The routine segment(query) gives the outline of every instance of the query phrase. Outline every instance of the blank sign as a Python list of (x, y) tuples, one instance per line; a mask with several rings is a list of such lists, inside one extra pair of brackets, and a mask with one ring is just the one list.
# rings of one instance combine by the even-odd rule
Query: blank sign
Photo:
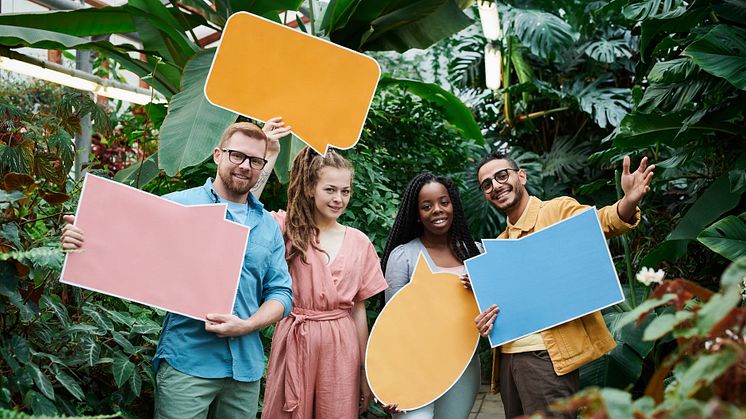
[(351, 148), (359, 139), (380, 75), (380, 68), (375, 60), (365, 55), (246, 12), (239, 12), (229, 17), (205, 87), (205, 94), (209, 101), (217, 106), (263, 121), (281, 115), (295, 135), (322, 155), (329, 146), (342, 149)]
[(624, 301), (624, 297), (595, 208), (590, 208), (556, 224), (519, 239), (499, 239), (483, 240), (486, 253), (469, 259), (465, 263), (480, 310), (483, 311), (493, 304), (497, 305), (500, 309), (489, 337), (491, 346), (495, 347), (583, 316)]
[(61, 277), (61, 282), (152, 306), (203, 321), (207, 313), (232, 313), (249, 235), (249, 228), (225, 219), (226, 204), (185, 206), (107, 179), (87, 174), (76, 214), (75, 225), (83, 230), (86, 239), (82, 251), (67, 254)]

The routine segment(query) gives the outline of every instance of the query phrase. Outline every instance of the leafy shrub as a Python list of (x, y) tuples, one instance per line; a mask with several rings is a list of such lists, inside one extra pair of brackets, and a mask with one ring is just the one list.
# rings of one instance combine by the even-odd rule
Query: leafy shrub
[(38, 415), (105, 413), (120, 412), (125, 415), (151, 416), (153, 383), (150, 362), (160, 329), (160, 314), (151, 309), (62, 284), (58, 281), (64, 257), (59, 244), (61, 216), (74, 211), (79, 186), (66, 179), (74, 157), (71, 133), (78, 129), (83, 110), (95, 111), (100, 125), (109, 118), (86, 96), (36, 83), (25, 94), (14, 88), (8, 88), (1, 106), (0, 137), (0, 273), (0, 408), (28, 411)]
[(582, 416), (615, 418), (700, 417), (742, 418), (746, 409), (746, 309), (743, 305), (746, 283), (746, 257), (742, 257), (731, 264), (722, 275), (719, 292), (714, 292), (685, 279), (664, 280), (651, 295), (649, 299), (624, 316), (620, 324), (645, 321), (646, 317), (657, 312), (657, 316), (644, 327), (643, 340), (651, 342), (669, 337), (676, 340), (676, 347), (659, 365), (647, 384), (644, 397), (633, 401), (631, 393), (617, 389), (592, 387), (584, 390), (564, 402), (557, 404), (555, 411), (574, 411), (580, 408)]

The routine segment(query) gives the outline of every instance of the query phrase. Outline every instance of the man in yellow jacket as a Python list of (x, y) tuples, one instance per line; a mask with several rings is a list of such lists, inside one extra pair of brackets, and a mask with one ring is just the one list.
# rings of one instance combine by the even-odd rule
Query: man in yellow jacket
[[(572, 395), (579, 390), (579, 367), (611, 351), (616, 345), (599, 311), (583, 317), (525, 337), (496, 348), (493, 355), (492, 391), (500, 391), (507, 418), (548, 411), (548, 406), (555, 400)], [(507, 228), (497, 238), (517, 239), (533, 233), (584, 210), (586, 206), (569, 197), (561, 197), (545, 201), (529, 195), (526, 189), (527, 175), (511, 158), (497, 151), (486, 156), (477, 166), (477, 175), (481, 190), (490, 204), (507, 215)], [(639, 203), (648, 191), (654, 167), (647, 165), (647, 157), (643, 158), (637, 170), (630, 172), (630, 158), (624, 157), (621, 184), (625, 196), (612, 205), (599, 209), (598, 217), (607, 238), (621, 234), (639, 224)], [(478, 316), (475, 321), (481, 335), (486, 337), (492, 329), (499, 308), (493, 305)]]

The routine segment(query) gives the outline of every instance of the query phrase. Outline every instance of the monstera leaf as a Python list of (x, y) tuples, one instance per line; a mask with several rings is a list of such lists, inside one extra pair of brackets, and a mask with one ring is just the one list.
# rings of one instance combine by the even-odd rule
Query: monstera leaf
[(569, 24), (559, 17), (547, 12), (529, 9), (521, 9), (510, 7), (500, 7), (500, 13), (504, 33), (515, 35), (533, 54), (545, 59), (556, 61), (560, 60), (561, 52), (572, 47), (580, 36)]
[(651, 17), (655, 17), (669, 12), (679, 7), (684, 3), (680, 0), (644, 0), (642, 1), (633, 1), (622, 9), (622, 13), (627, 19), (637, 21)]

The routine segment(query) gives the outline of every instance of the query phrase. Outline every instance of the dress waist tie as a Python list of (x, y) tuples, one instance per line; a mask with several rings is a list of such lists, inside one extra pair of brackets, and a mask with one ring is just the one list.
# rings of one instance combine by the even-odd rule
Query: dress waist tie
[(325, 311), (319, 311), (294, 307), (288, 317), (292, 320), (289, 328), (288, 335), (289, 341), (287, 347), (285, 369), (286, 367), (284, 389), (285, 399), (283, 407), (284, 412), (292, 412), (297, 408), (300, 400), (302, 388), (301, 377), (304, 361), (308, 353), (308, 345), (307, 338), (308, 328), (305, 322), (312, 321), (327, 321), (340, 319), (351, 315), (349, 309), (340, 309)]

